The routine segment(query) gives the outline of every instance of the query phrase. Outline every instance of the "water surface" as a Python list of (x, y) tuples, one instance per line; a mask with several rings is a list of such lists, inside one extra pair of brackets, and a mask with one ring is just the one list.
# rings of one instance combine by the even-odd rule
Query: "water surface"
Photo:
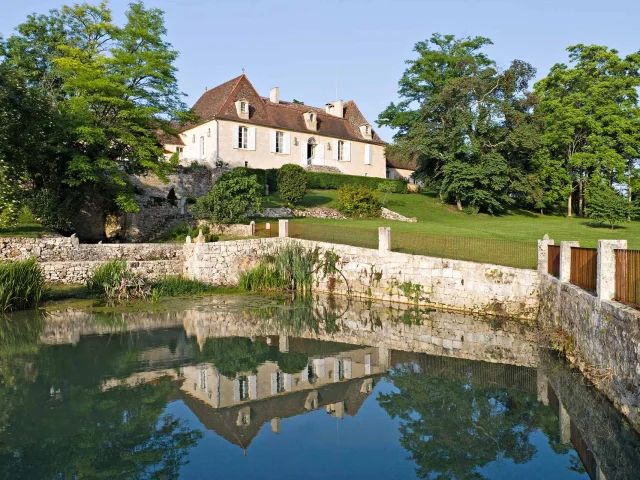
[(413, 478), (466, 479), (611, 479), (640, 478), (640, 440), (620, 415), (577, 374), (536, 345), (536, 331), (526, 325), (447, 313), (319, 297), (312, 299), (224, 296), (174, 302), (116, 312), (65, 309), (16, 316), (0, 324), (0, 478), (104, 478), (409, 479)]

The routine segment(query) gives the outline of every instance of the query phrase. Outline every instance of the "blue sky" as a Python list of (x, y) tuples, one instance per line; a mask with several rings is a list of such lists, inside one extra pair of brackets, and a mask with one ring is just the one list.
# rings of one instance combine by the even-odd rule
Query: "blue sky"
[[(334, 99), (337, 81), (339, 99), (354, 99), (372, 124), (386, 106), (397, 99), (397, 83), (405, 67), (404, 61), (413, 56), (413, 44), (436, 33), (490, 37), (495, 44), (486, 51), (504, 68), (515, 58), (527, 61), (538, 69), (538, 78), (542, 77), (554, 63), (566, 60), (565, 47), (578, 43), (607, 45), (625, 54), (640, 50), (640, 39), (637, 34), (640, 15), (640, 3), (636, 0), (543, 0), (524, 2), (520, 0), (421, 0), (369, 1), (356, 0), (328, 1), (206, 0), (146, 0), (145, 5), (159, 7), (166, 12), (168, 39), (181, 54), (177, 64), (180, 87), (188, 96), (186, 101), (191, 106), (202, 92), (240, 74), (243, 67), (255, 88), (265, 97), (272, 86), (279, 86), (282, 100), (298, 99), (310, 105), (321, 106)], [(0, 34), (6, 37), (31, 12), (44, 13), (65, 3), (61, 0), (0, 0)], [(128, 0), (110, 0), (117, 21), (122, 19)], [(390, 140), (393, 132), (387, 129), (377, 129), (384, 140)]]

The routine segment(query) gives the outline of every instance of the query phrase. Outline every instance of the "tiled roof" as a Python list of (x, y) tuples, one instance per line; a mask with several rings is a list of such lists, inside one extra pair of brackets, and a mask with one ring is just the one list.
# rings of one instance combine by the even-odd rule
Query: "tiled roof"
[[(180, 135), (176, 133), (177, 134), (168, 133), (161, 129), (156, 131), (156, 136), (160, 144), (164, 146), (169, 145), (176, 145), (183, 146), (185, 145)], [(174, 122), (170, 122), (170, 127), (177, 132), (180, 130), (180, 126)]]
[(409, 170), (413, 171), (417, 171), (419, 166), (416, 160), (403, 159), (399, 156), (391, 152), (387, 148), (386, 155), (386, 163), (387, 167)]
[[(269, 98), (260, 96), (244, 74), (203, 93), (194, 105), (193, 110), (199, 117), (201, 122), (205, 122), (215, 118), (238, 121), (244, 123), (263, 125), (282, 129), (360, 141), (379, 144), (386, 144), (373, 130), (373, 140), (366, 140), (360, 132), (360, 126), (368, 123), (353, 101), (344, 102), (344, 118), (337, 117), (326, 113), (325, 109), (281, 100), (278, 104), (272, 103)], [(249, 119), (241, 119), (237, 114), (235, 102), (241, 99), (246, 100), (250, 106), (250, 114)], [(309, 130), (306, 126), (303, 114), (311, 111), (317, 114), (317, 131)], [(185, 129), (192, 128), (192, 124)]]

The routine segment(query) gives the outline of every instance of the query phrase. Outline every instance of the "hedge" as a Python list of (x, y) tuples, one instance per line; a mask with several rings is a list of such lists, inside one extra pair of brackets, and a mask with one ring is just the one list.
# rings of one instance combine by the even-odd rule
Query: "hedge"
[(401, 180), (372, 177), (367, 177), (351, 175), (326, 173), (322, 172), (307, 172), (309, 180), (308, 189), (338, 189), (344, 185), (362, 185), (373, 189), (377, 189), (379, 184), (386, 183), (393, 185), (393, 193), (407, 193), (407, 187), (405, 182)]
[[(406, 182), (396, 179), (391, 179), (340, 174), (307, 171), (307, 175), (309, 180), (307, 189), (325, 189), (336, 190), (346, 184), (351, 185), (363, 185), (373, 189), (377, 189), (379, 184), (386, 183), (393, 185), (392, 193), (407, 193), (407, 189)], [(277, 191), (277, 175), (278, 169), (259, 169), (244, 167), (239, 167), (233, 170), (241, 170), (250, 175), (256, 175), (258, 181), (261, 185), (268, 184), (270, 193)]]

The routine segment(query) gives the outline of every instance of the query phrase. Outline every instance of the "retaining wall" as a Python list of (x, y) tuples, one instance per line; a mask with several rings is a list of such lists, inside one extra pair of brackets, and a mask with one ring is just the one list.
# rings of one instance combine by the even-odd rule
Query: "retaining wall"
[(254, 265), (262, 254), (274, 250), (285, 241), (298, 242), (310, 249), (317, 249), (322, 259), (337, 258), (336, 266), (340, 273), (323, 277), (321, 268), (314, 276), (314, 291), (350, 295), (355, 298), (412, 303), (456, 310), (465, 312), (509, 316), (534, 320), (537, 314), (539, 290), (539, 277), (537, 271), (429, 257), (302, 240), (281, 238), (264, 238), (229, 242), (185, 245), (185, 275), (216, 285), (236, 284), (241, 271)]
[(168, 275), (177, 275), (182, 273), (184, 263), (183, 244), (79, 244), (78, 239), (74, 237), (47, 237), (40, 239), (6, 237), (0, 239), (0, 260), (21, 260), (32, 257), (37, 258), (41, 265), (46, 281), (53, 283), (84, 283), (90, 274), (101, 264), (112, 259), (120, 259), (127, 260), (129, 267), (135, 272), (139, 273), (152, 280)]
[(636, 427), (640, 427), (640, 312), (617, 302), (599, 300), (596, 295), (570, 283), (563, 282), (544, 272), (541, 276), (541, 293), (539, 322), (542, 327), (550, 329), (560, 329), (565, 332), (574, 340), (579, 354), (575, 360), (579, 368), (586, 369), (595, 367), (603, 373), (611, 372), (611, 378), (598, 383), (598, 387)]

